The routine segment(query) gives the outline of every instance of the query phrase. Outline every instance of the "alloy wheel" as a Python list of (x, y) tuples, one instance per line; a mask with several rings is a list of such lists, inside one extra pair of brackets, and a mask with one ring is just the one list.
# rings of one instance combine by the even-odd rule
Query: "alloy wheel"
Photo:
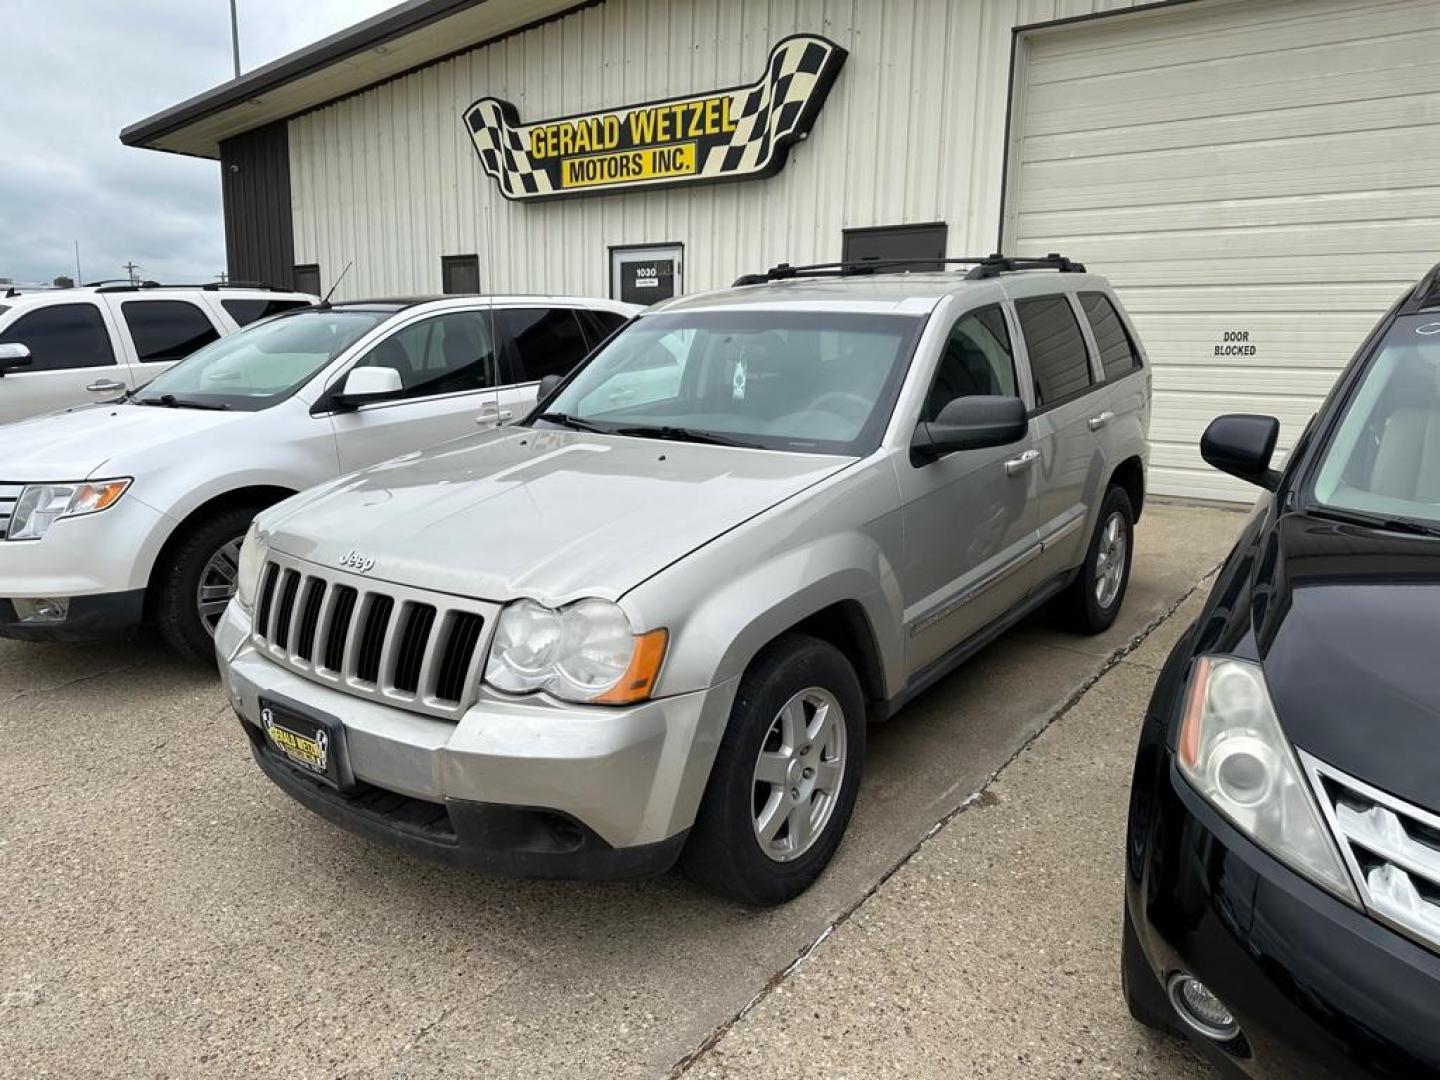
[(238, 575), (238, 560), (243, 538), (238, 537), (220, 547), (207, 562), (201, 572), (196, 594), (196, 606), (201, 622), (212, 637), (220, 619), (236, 590)]
[(845, 772), (846, 730), (843, 711), (836, 697), (824, 688), (812, 687), (794, 694), (777, 713), (767, 732), (755, 765), (753, 781), (752, 828), (764, 855), (777, 862), (794, 861), (812, 848), (826, 829), (837, 804)]
[(1128, 538), (1124, 515), (1117, 511), (1111, 514), (1105, 523), (1097, 550), (1095, 573), (1095, 596), (1098, 606), (1103, 610), (1107, 610), (1116, 602), (1123, 584), (1127, 560)]

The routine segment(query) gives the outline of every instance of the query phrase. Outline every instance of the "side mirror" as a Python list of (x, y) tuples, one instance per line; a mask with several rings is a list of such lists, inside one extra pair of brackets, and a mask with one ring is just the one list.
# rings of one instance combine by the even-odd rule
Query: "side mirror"
[(33, 362), (32, 354), (28, 346), (22, 343), (13, 342), (11, 343), (0, 343), (0, 378), (7, 372), (29, 367)]
[(1027, 409), (1019, 397), (979, 395), (959, 398), (946, 405), (935, 420), (918, 424), (911, 443), (912, 454), (920, 460), (932, 460), (950, 452), (1007, 445), (1022, 440), (1028, 431)]
[(1271, 416), (1241, 414), (1219, 416), (1210, 423), (1202, 437), (1200, 447), (1203, 459), (1216, 469), (1272, 491), (1278, 487), (1280, 474), (1270, 468), (1280, 428), (1279, 421)]
[(353, 409), (365, 404), (396, 398), (403, 394), (404, 386), (399, 372), (392, 368), (381, 366), (354, 367), (347, 375), (340, 391), (332, 395), (335, 403), (344, 409)]
[(562, 376), (554, 374), (544, 376), (540, 381), (537, 390), (537, 402), (543, 402), (551, 396), (564, 380)]

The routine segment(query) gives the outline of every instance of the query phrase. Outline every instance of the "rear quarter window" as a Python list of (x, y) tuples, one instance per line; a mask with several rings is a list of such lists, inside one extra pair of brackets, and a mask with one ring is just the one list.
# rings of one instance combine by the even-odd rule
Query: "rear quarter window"
[(261, 319), (286, 311), (311, 306), (309, 301), (293, 299), (229, 298), (221, 300), (222, 306), (241, 328)]

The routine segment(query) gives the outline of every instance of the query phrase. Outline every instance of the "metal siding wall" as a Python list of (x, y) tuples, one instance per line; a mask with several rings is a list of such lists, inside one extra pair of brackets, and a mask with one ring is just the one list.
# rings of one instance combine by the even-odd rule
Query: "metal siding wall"
[[(441, 291), (441, 255), (479, 253), (482, 289), (608, 294), (608, 245), (672, 242), (685, 244), (684, 286), (687, 292), (728, 285), (739, 273), (774, 264), (838, 259), (843, 228), (944, 220), (952, 256), (992, 251), (998, 230), (1012, 27), (1129, 5), (1129, 0), (611, 0), (436, 65), (290, 122), (296, 262), (319, 262), (327, 285), (352, 258), (356, 262), (337, 297)], [(526, 204), (507, 202), (483, 173), (461, 121), (461, 110), (488, 93), (513, 101), (525, 121), (713, 89), (754, 80), (775, 40), (798, 31), (825, 33), (852, 53), (807, 141), (796, 146), (783, 173), (767, 180)]]

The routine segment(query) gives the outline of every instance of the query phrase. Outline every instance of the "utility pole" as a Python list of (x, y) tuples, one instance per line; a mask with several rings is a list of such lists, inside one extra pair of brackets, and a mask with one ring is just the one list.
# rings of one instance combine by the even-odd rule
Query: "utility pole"
[(76, 276), (75, 280), (77, 284), (83, 284), (83, 276), (81, 272), (80, 253), (78, 239), (74, 241), (76, 265)]
[(241, 71), (238, 30), (237, 0), (230, 0), (230, 6), (234, 75), (237, 80), (240, 76)]
[(126, 269), (129, 275), (129, 280), (131, 285), (138, 285), (140, 281), (136, 272), (143, 268), (136, 264), (131, 260), (122, 266)]
[(217, 275), (220, 284), (225, 284), (228, 280), (228, 276), (227, 272), (223, 271)]

